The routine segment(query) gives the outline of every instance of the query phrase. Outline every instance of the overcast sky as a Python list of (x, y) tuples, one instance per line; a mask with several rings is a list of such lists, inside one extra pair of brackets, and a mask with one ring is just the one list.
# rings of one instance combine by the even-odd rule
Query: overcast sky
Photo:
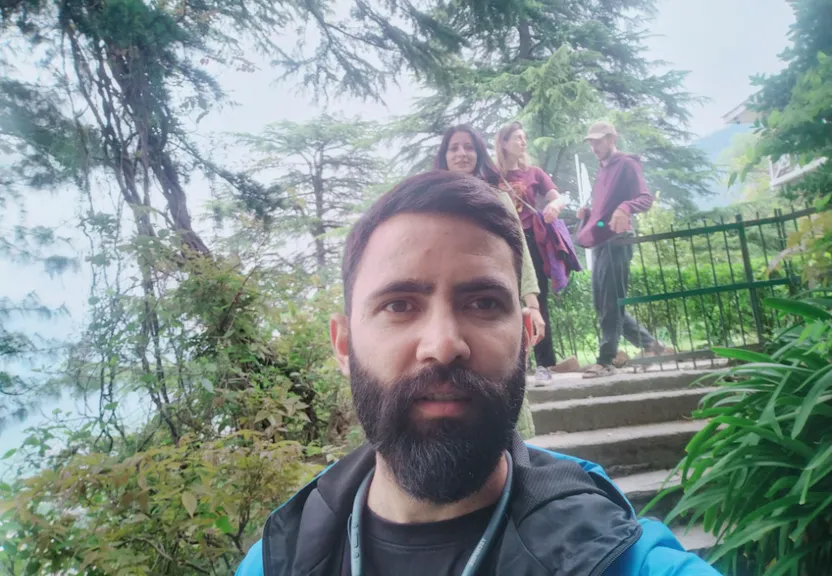
[[(776, 72), (781, 66), (777, 56), (786, 45), (786, 34), (794, 16), (785, 0), (659, 0), (659, 15), (649, 27), (652, 34), (648, 43), (648, 58), (668, 61), (673, 68), (690, 71), (686, 87), (691, 93), (711, 99), (708, 103), (692, 110), (691, 130), (702, 137), (722, 127), (722, 115), (741, 103), (753, 91), (748, 78), (753, 74)], [(211, 133), (239, 131), (258, 132), (266, 123), (286, 119), (301, 121), (314, 117), (321, 110), (310, 104), (309, 98), (288, 86), (273, 84), (274, 74), (267, 70), (254, 73), (223, 71), (209, 66), (209, 72), (218, 75), (220, 82), (239, 106), (211, 114), (199, 124), (196, 138), (208, 146)], [(87, 273), (69, 274), (54, 280), (32, 268), (19, 268), (0, 261), (0, 297), (18, 298), (33, 289), (50, 306), (66, 304), (72, 313), (72, 322), (59, 325), (50, 323), (51, 330), (64, 333), (73, 325), (76, 329), (82, 320), (88, 287)], [(64, 223), (64, 234), (74, 235), (76, 207), (74, 192), (69, 192), (50, 199), (38, 198), (30, 202), (28, 224), (50, 225)], [(406, 113), (413, 94), (413, 86), (406, 83), (400, 88), (393, 88), (387, 95), (387, 105), (342, 101), (328, 110), (382, 121), (390, 116)], [(188, 191), (190, 208), (195, 215), (203, 213), (201, 203), (207, 196), (205, 187), (194, 181)], [(19, 426), (3, 431), (0, 451), (17, 444), (21, 438)], [(7, 213), (0, 225), (7, 227), (12, 224)]]
[(749, 80), (750, 75), (776, 72), (783, 67), (777, 56), (786, 47), (788, 30), (795, 18), (786, 0), (660, 0), (658, 16), (650, 27), (654, 36), (649, 41), (650, 56), (670, 62), (674, 68), (689, 71), (686, 88), (696, 95), (708, 97), (711, 101), (704, 106), (693, 110), (692, 130), (701, 137), (718, 130), (722, 125), (721, 116), (740, 104), (753, 90)]
[[(691, 130), (702, 137), (722, 127), (722, 116), (744, 100), (753, 91), (748, 77), (754, 74), (775, 72), (781, 68), (778, 55), (786, 45), (788, 28), (794, 18), (786, 0), (658, 0), (658, 17), (649, 25), (650, 33), (647, 55), (649, 59), (667, 61), (672, 68), (689, 71), (686, 88), (692, 93), (709, 98), (711, 102), (692, 110)], [(240, 106), (211, 115), (200, 124), (200, 129), (207, 131), (256, 131), (265, 123), (282, 119), (304, 120), (314, 117), (320, 110), (309, 103), (309, 99), (288, 87), (272, 85), (269, 73), (255, 74), (231, 71), (220, 74), (221, 81), (231, 96)], [(338, 108), (349, 115), (359, 114), (369, 119), (384, 120), (390, 115), (405, 114), (414, 93), (413, 86), (405, 82), (400, 89), (392, 88), (386, 97), (387, 105), (353, 102), (339, 103)]]

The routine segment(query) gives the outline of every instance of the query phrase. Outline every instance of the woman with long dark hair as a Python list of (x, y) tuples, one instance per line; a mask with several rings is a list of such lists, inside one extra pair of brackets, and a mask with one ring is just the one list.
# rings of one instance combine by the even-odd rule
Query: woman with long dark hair
[(554, 351), (548, 305), (549, 283), (556, 291), (565, 288), (569, 272), (581, 270), (568, 232), (558, 217), (566, 202), (565, 197), (561, 197), (550, 177), (539, 167), (531, 165), (526, 154), (527, 145), (525, 132), (518, 121), (503, 127), (497, 134), (495, 148), (499, 173), (497, 186), (510, 194), (520, 219), (540, 289), (539, 301), (541, 315), (548, 328), (544, 337), (534, 348), (536, 362), (539, 369), (543, 367), (545, 371), (562, 372), (578, 371), (579, 367), (575, 357), (569, 357), (558, 364)]
[[(459, 125), (448, 129), (445, 133), (434, 162), (435, 169), (466, 173), (481, 179), (495, 187), (499, 179), (499, 173), (488, 153), (485, 142), (481, 136), (469, 126)], [(537, 296), (540, 291), (530, 253), (524, 238), (520, 293), (526, 307), (530, 309), (533, 326), (532, 344), (536, 345), (543, 338), (546, 331), (546, 325), (541, 315)], [(517, 427), (518, 431), (525, 440), (534, 435), (534, 427), (531, 413), (526, 398), (519, 417)], [(495, 192), (511, 213), (516, 213), (511, 197), (506, 193), (495, 188)]]
[[(499, 174), (487, 151), (485, 142), (481, 136), (468, 126), (460, 125), (448, 129), (445, 133), (434, 163), (435, 169), (467, 173), (484, 180), (493, 186), (498, 184)], [(524, 241), (523, 267), (521, 273), (521, 296), (526, 306), (531, 309), (534, 329), (533, 341), (534, 345), (542, 339), (545, 325), (540, 315), (537, 295), (540, 293), (529, 250)], [(507, 207), (514, 208), (511, 198), (506, 192), (494, 190)]]

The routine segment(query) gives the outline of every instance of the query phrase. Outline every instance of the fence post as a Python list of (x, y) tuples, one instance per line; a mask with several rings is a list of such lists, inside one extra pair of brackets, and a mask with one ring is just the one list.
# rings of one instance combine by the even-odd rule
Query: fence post
[[(746, 280), (749, 284), (754, 282), (753, 270), (751, 264), (746, 235), (742, 215), (737, 214), (734, 220), (739, 224), (738, 229), (739, 238)], [(763, 344), (764, 338), (764, 332), (762, 320), (762, 312), (759, 300), (756, 291), (753, 287), (749, 287), (752, 311), (759, 343)]]

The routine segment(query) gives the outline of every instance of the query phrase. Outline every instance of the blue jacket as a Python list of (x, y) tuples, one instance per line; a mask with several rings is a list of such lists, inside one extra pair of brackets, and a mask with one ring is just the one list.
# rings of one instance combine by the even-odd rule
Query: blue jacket
[[(487, 574), (507, 575), (610, 576), (720, 576), (715, 570), (697, 556), (685, 551), (669, 529), (660, 522), (637, 518), (632, 506), (597, 464), (525, 445), (516, 434), (509, 452), (513, 455), (515, 486), (504, 531), (490, 552)], [(365, 445), (330, 467), (269, 516), (260, 541), (253, 545), (236, 572), (236, 576), (338, 576), (345, 542), (346, 524), (358, 485), (374, 464), (374, 453)]]

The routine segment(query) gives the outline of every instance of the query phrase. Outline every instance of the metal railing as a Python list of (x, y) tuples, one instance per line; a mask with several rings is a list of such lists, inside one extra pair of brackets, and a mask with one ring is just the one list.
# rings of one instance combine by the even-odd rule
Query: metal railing
[[(778, 209), (772, 216), (746, 219), (739, 215), (732, 221), (702, 221), (702, 226), (694, 228), (692, 223), (680, 228), (671, 226), (667, 232), (616, 238), (613, 243), (633, 245), (633, 253), (627, 297), (618, 300), (637, 321), (673, 351), (672, 355), (654, 356), (646, 355), (639, 343), (623, 343), (620, 347), (630, 358), (630, 365), (659, 364), (659, 368), (679, 368), (682, 361), (700, 368), (703, 363), (713, 365), (712, 348), (716, 346), (759, 348), (780, 324), (779, 316), (765, 310), (761, 303), (764, 297), (794, 294), (801, 289), (802, 256), (792, 259), (783, 259), (772, 269), (775, 257), (787, 248), (789, 232), (798, 230), (800, 220), (812, 218), (815, 209), (807, 208), (784, 213)], [(560, 357), (575, 354), (583, 364), (594, 361), (598, 351), (598, 326), (591, 300), (591, 286), (586, 275), (574, 275), (569, 287), (550, 309), (555, 348)]]

